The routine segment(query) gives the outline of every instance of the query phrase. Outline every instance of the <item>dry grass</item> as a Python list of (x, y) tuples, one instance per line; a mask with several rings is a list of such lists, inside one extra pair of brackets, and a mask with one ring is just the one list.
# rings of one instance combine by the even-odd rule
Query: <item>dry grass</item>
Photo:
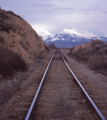
[(93, 40), (87, 44), (82, 44), (79, 46), (74, 47), (70, 49), (69, 55), (76, 59), (77, 61), (84, 62), (84, 63), (90, 65), (88, 66), (94, 70), (102, 72), (103, 70), (104, 74), (106, 70), (107, 72), (107, 45), (104, 41), (96, 39), (97, 40)]
[(2, 43), (4, 43), (4, 38), (0, 36), (0, 43), (4, 44)]
[(2, 77), (6, 77), (13, 76), (17, 70), (18, 72), (22, 71), (22, 72), (27, 70), (27, 64), (25, 62), (18, 54), (3, 48), (0, 48), (0, 74)]

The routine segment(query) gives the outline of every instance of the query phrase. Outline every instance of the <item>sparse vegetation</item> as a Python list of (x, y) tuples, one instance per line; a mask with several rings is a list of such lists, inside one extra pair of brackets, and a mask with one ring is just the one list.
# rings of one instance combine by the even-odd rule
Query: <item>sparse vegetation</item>
[(22, 19), (22, 17), (18, 15), (17, 15), (12, 11), (7, 11), (7, 13), (9, 13), (17, 17)]
[(4, 44), (2, 43), (4, 43), (4, 38), (0, 36), (0, 43)]
[(51, 49), (56, 49), (57, 48), (54, 43), (51, 43), (47, 46)]
[(16, 28), (13, 26), (7, 23), (0, 21), (0, 31), (6, 31), (8, 34), (10, 30), (15, 31), (16, 31)]
[(0, 17), (3, 19), (9, 19), (8, 15), (4, 13), (6, 12), (1, 10), (0, 13)]
[(22, 72), (27, 70), (27, 64), (25, 62), (18, 54), (3, 48), (0, 48), (0, 75), (3, 77), (7, 77), (11, 76), (15, 74), (15, 71), (19, 71), (17, 72), (21, 71), (22, 71)]
[[(9, 19), (11, 20), (11, 17), (9, 17), (9, 13), (10, 14), (22, 19), (19, 15), (17, 15), (11, 11), (0, 10), (0, 18), (1, 16), (0, 23), (0, 31), (6, 31), (8, 34), (11, 29), (14, 33), (15, 31), (16, 33), (17, 29), (19, 29), (20, 32), (21, 28), (18, 28), (20, 26), (15, 26), (14, 24), (10, 24), (4, 20), (8, 20), (6, 19), (10, 20)], [(20, 33), (19, 32), (19, 34), (20, 34)]]
[(84, 44), (82, 44), (78, 46), (74, 47), (70, 49), (69, 55), (76, 59), (78, 61), (86, 63), (84, 64), (88, 64), (88, 66), (92, 69), (105, 74), (107, 70), (107, 45), (104, 41), (97, 39), (96, 40), (92, 40), (91, 42)]

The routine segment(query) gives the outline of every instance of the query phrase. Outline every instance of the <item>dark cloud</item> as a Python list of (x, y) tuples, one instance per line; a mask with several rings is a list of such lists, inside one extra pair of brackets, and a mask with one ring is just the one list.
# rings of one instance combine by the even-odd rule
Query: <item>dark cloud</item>
[(53, 4), (46, 4), (48, 3), (44, 4), (46, 3), (42, 4), (36, 4), (32, 3), (30, 4), (34, 7), (57, 7), (57, 5)]
[(60, 7), (57, 9), (66, 10), (74, 10), (74, 8), (68, 8)]
[(46, 4), (48, 3), (44, 4), (36, 4), (32, 3), (31, 5), (34, 7), (40, 7), (44, 8), (42, 7), (51, 8), (55, 8), (57, 10), (74, 10), (74, 8), (61, 7), (59, 5), (51, 4)]
[[(0, 4), (1, 8), (6, 10), (10, 10), (21, 16), (23, 15), (25, 16), (24, 19), (29, 22), (32, 26), (35, 25), (39, 28), (39, 26), (44, 28), (51, 32), (52, 32), (52, 34), (61, 32), (64, 28), (66, 28), (70, 29), (74, 28), (78, 30), (84, 28), (81, 26), (85, 26), (84, 29), (86, 29), (88, 31), (99, 33), (100, 28), (103, 31), (107, 31), (106, 23), (107, 19), (107, 9), (106, 4), (107, 6), (107, 0), (66, 0), (7, 0), (0, 0)], [(93, 26), (98, 26), (96, 27), (92, 27)], [(96, 18), (98, 19), (95, 19)], [(91, 26), (90, 25), (91, 23)]]
[(84, 13), (84, 15), (90, 15), (90, 13)]
[(102, 13), (107, 14), (107, 11), (105, 11), (101, 10)]

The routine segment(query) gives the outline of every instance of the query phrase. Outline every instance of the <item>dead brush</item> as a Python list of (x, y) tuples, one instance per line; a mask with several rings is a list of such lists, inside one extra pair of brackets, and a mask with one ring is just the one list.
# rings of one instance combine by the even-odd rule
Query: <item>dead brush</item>
[[(2, 55), (0, 53), (0, 75), (3, 77), (8, 77), (14, 75), (15, 72), (12, 68), (10, 64), (8, 64), (8, 63)], [(1, 51), (0, 50), (0, 52), (1, 52)]]
[(25, 62), (18, 54), (14, 53), (12, 53), (9, 58), (8, 61), (8, 62), (11, 66), (13, 70), (21, 72), (19, 71), (23, 71), (22, 72), (27, 70), (27, 66)]
[(104, 70), (102, 71), (107, 71), (107, 45), (104, 41), (96, 39), (97, 40), (93, 40), (87, 44), (84, 44), (83, 46), (83, 44), (70, 49), (69, 55), (71, 56), (78, 61), (85, 63), (87, 63), (91, 69), (92, 68), (94, 70), (98, 71), (102, 70), (100, 71)]
[(100, 55), (96, 55), (96, 56), (90, 58), (89, 65), (93, 70), (107, 70), (107, 56)]
[(25, 62), (18, 54), (11, 51), (7, 49), (1, 48), (0, 49), (0, 74), (2, 77), (6, 77), (13, 76), (15, 73), (15, 71), (21, 72), (22, 70), (22, 72), (27, 70), (27, 64)]

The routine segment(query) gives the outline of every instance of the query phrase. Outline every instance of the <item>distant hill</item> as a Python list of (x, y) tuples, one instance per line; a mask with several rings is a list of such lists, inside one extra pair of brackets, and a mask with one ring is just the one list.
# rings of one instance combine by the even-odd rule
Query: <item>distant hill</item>
[(11, 11), (7, 11), (0, 9), (0, 47), (5, 48), (14, 52), (18, 53), (22, 58), (23, 59), (28, 63), (26, 64), (31, 64), (36, 56), (41, 56), (43, 57), (45, 55), (46, 45), (43, 41), (38, 35), (35, 31), (30, 25), (29, 23), (28, 23), (18, 15), (17, 15)]
[[(56, 47), (61, 48), (69, 48), (75, 46), (81, 45), (83, 43), (87, 43), (91, 41), (92, 39), (96, 39), (98, 37), (89, 38), (81, 37), (80, 35), (72, 34), (65, 33), (61, 34), (56, 34), (53, 38), (52, 36), (48, 36), (48, 37), (45, 41), (45, 42), (48, 46), (50, 43), (54, 43)], [(98, 39), (101, 39), (106, 42), (107, 42), (107, 37), (102, 37)]]

